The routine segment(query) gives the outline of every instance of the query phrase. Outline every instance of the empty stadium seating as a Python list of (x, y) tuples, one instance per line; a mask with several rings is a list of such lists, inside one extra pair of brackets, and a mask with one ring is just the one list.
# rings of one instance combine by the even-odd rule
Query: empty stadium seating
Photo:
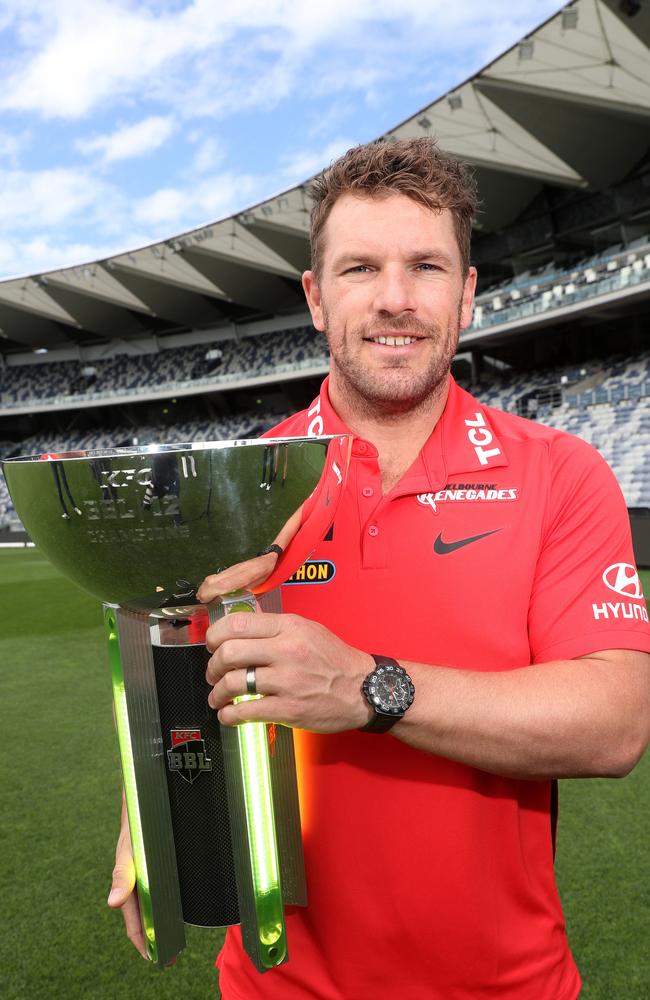
[[(0, 368), (0, 412), (47, 401), (58, 407), (85, 400), (92, 401), (117, 395), (137, 397), (147, 393), (165, 391), (172, 393), (186, 387), (205, 388), (231, 385), (244, 380), (326, 366), (328, 360), (326, 340), (311, 327), (302, 328), (170, 349), (139, 355), (125, 354), (104, 360), (55, 362)], [(650, 281), (650, 237), (644, 236), (625, 248), (614, 247), (569, 269), (558, 268), (551, 263), (541, 270), (522, 274), (481, 294), (477, 299), (472, 329), (481, 329), (549, 312), (594, 296)], [(504, 390), (502, 405), (507, 410), (514, 391), (511, 387)], [(209, 361), (210, 353), (220, 355)]]
[[(118, 395), (139, 395), (155, 390), (167, 389), (170, 393), (186, 385), (205, 386), (224, 384), (254, 376), (269, 375), (327, 363), (327, 349), (325, 339), (310, 327), (220, 342), (215, 345), (196, 345), (165, 350), (140, 356), (122, 355), (103, 361), (82, 362), (72, 361), (13, 366), (0, 369), (0, 410), (27, 405), (35, 401), (63, 405), (67, 402)], [(209, 361), (205, 358), (211, 347), (222, 356), (217, 360)]]
[(626, 247), (612, 247), (600, 254), (584, 260), (569, 269), (557, 268), (551, 263), (541, 270), (520, 274), (516, 278), (488, 290), (477, 297), (472, 328), (480, 329), (519, 320), (574, 304), (594, 296), (618, 291), (650, 280), (650, 239), (645, 236)]
[[(481, 384), (468, 386), (485, 404), (538, 419), (542, 423), (576, 434), (595, 446), (614, 469), (629, 507), (650, 507), (650, 352), (631, 357), (618, 357), (548, 370), (523, 373), (503, 372), (498, 375), (491, 374)], [(143, 427), (138, 430), (137, 444), (199, 440), (218, 440), (257, 436), (282, 417), (276, 414), (252, 412), (210, 423), (193, 422), (178, 425), (174, 428)], [(18, 445), (5, 442), (0, 447), (0, 455), (37, 453), (47, 450), (66, 450), (121, 446), (134, 443), (133, 429), (125, 426), (100, 434), (31, 437)], [(0, 480), (0, 528), (16, 520), (4, 483)]]

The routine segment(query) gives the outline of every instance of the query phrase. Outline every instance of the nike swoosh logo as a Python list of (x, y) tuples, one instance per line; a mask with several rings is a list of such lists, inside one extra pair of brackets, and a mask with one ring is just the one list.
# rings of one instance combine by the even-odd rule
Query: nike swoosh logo
[(433, 548), (437, 554), (447, 554), (497, 532), (502, 529), (492, 529), (494, 530), (451, 542), (443, 542), (441, 532), (435, 540)]

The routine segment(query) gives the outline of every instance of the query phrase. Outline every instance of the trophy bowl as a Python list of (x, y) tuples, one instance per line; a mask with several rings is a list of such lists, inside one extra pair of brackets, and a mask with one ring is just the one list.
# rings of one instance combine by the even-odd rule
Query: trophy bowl
[[(139, 904), (148, 957), (162, 969), (185, 947), (185, 923), (208, 927), (240, 923), (245, 950), (261, 973), (288, 959), (283, 906), (307, 904), (292, 730), (253, 721), (233, 728), (221, 726), (207, 702), (205, 631), (210, 622), (233, 612), (281, 612), (280, 587), (302, 564), (329, 529), (345, 482), (351, 446), (350, 435), (328, 437), (276, 438), (49, 453), (8, 459), (1, 463), (14, 507), (37, 548), (63, 573), (103, 602), (117, 729)], [(195, 592), (206, 576), (255, 558), (273, 544), (281, 553), (271, 574), (250, 589), (226, 594), (206, 606), (199, 604)]]
[(301, 524), (265, 590), (290, 577), (321, 538), (330, 524), (348, 464), (348, 436), (249, 440), (89, 450), (18, 457), (3, 462), (3, 471), (14, 506), (33, 542), (60, 571), (102, 601), (142, 610), (169, 607), (176, 595), (187, 605), (205, 576), (252, 557), (270, 545), (293, 514), (305, 504)]

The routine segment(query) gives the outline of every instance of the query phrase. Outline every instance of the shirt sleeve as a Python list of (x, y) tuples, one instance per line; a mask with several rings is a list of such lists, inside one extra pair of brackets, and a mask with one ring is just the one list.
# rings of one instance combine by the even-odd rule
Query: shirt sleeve
[(650, 629), (647, 610), (634, 560), (628, 512), (619, 486), (610, 468), (597, 451), (580, 439), (562, 433), (552, 440), (549, 451), (550, 471), (547, 502), (547, 516), (530, 600), (528, 625), (532, 662), (579, 657), (602, 650), (618, 648), (650, 651)]

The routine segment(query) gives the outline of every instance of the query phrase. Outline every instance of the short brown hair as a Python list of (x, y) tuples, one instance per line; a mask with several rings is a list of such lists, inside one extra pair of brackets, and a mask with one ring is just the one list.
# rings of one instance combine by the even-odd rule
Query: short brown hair
[(391, 141), (379, 140), (352, 148), (322, 172), (312, 183), (310, 191), (313, 201), (310, 230), (312, 269), (318, 278), (322, 266), (324, 227), (333, 206), (340, 196), (347, 193), (370, 197), (381, 197), (394, 193), (400, 193), (437, 212), (448, 209), (452, 215), (464, 273), (469, 269), (471, 228), (478, 206), (476, 182), (466, 166), (459, 160), (441, 151), (433, 137)]

